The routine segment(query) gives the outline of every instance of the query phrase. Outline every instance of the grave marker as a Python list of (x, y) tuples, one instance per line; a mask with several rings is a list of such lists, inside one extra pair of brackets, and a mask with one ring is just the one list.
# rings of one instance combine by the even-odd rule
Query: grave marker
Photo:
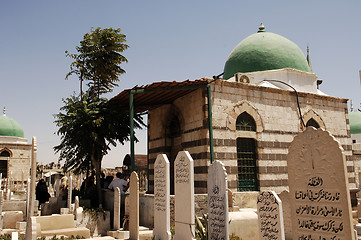
[(130, 240), (138, 240), (139, 236), (139, 179), (137, 174), (134, 170), (131, 174), (130, 179), (130, 194), (129, 199), (130, 203), (129, 220), (129, 232)]
[(37, 152), (37, 148), (36, 139), (37, 138), (33, 137), (32, 142), (32, 147), (31, 168), (31, 178), (30, 182), (29, 201), (29, 207), (27, 210), (27, 216), (26, 235), (26, 239), (29, 240), (36, 240), (36, 231), (34, 236), (33, 232), (33, 228), (32, 224), (33, 220), (31, 217), (32, 217), (34, 213), (35, 195), (36, 172)]
[(171, 239), (170, 224), (170, 175), (169, 160), (165, 154), (159, 154), (154, 164), (154, 228), (153, 232), (155, 240), (167, 240)]
[(114, 214), (113, 218), (114, 226), (114, 230), (120, 230), (120, 219), (121, 201), (121, 196), (119, 187), (116, 187), (115, 191), (114, 192)]
[(229, 239), (229, 230), (228, 203), (227, 178), (226, 170), (224, 166), (220, 161), (216, 160), (209, 168), (208, 173), (208, 180), (207, 184), (208, 192), (208, 236), (210, 240), (225, 239)]
[(350, 195), (348, 187), (348, 182), (345, 157), (339, 144), (330, 133), (321, 129), (315, 129), (309, 126), (305, 132), (298, 134), (294, 139), (290, 146), (287, 158), (288, 166), (288, 179), (289, 183), (293, 232), (293, 239), (351, 240), (355, 239), (352, 223), (351, 212)]
[(175, 187), (175, 231), (174, 240), (183, 240), (194, 239), (195, 233), (195, 219), (194, 196), (194, 173), (193, 160), (191, 156), (188, 151), (180, 151), (178, 154), (174, 163)]
[(72, 211), (72, 204), (71, 206), (72, 200), (72, 186), (73, 180), (72, 182), (73, 177), (71, 173), (68, 181), (68, 195), (67, 204), (69, 211), (70, 214)]
[(259, 232), (260, 240), (285, 240), (284, 223), (283, 219), (282, 202), (274, 191), (263, 191), (258, 195), (257, 202), (257, 208), (259, 227)]

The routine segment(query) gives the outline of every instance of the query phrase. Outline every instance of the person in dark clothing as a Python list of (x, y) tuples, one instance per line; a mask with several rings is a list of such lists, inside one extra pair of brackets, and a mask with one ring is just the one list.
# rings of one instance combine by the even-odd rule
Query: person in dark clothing
[(36, 200), (40, 201), (39, 202), (39, 206), (43, 203), (49, 201), (50, 195), (48, 192), (48, 189), (45, 181), (43, 180), (45, 179), (40, 179), (36, 187)]

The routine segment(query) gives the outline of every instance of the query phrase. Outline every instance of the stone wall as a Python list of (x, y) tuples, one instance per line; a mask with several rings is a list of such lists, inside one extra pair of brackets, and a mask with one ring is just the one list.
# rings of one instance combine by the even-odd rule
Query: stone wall
[(25, 182), (29, 177), (30, 179), (30, 172), (31, 150), (31, 144), (8, 143), (5, 143), (1, 142), (0, 145), (0, 149), (4, 149), (4, 148), (11, 152), (11, 154), (10, 158), (4, 157), (0, 157), (0, 160), (4, 161), (8, 161), (8, 169), (7, 173), (8, 177), (10, 175), (12, 181), (20, 181), (24, 180)]
[[(251, 138), (257, 141), (257, 161), (259, 190), (272, 190), (279, 192), (288, 189), (287, 163), (286, 158), (289, 146), (294, 137), (303, 130), (300, 119), (296, 96), (293, 91), (262, 87), (241, 83), (218, 80), (211, 84), (212, 98), (212, 109), (213, 135), (215, 159), (224, 162), (228, 175), (228, 187), (233, 191), (238, 191), (237, 142), (236, 138)], [(195, 185), (195, 193), (207, 193), (207, 174), (210, 161), (208, 126), (207, 97), (205, 89), (199, 89), (170, 103), (149, 111), (149, 162), (150, 171), (149, 191), (153, 192), (153, 164), (158, 154), (165, 153), (169, 159), (172, 143), (167, 136), (169, 129), (169, 122), (174, 114), (179, 118), (181, 133), (180, 139), (182, 150), (189, 151), (194, 160)], [(323, 128), (329, 131), (341, 144), (345, 152), (350, 187), (356, 187), (354, 163), (352, 156), (352, 151), (347, 108), (347, 99), (338, 98), (307, 93), (298, 93), (300, 108), (305, 125), (311, 117)], [(251, 115), (256, 123), (256, 132), (236, 131), (236, 119), (244, 111)]]

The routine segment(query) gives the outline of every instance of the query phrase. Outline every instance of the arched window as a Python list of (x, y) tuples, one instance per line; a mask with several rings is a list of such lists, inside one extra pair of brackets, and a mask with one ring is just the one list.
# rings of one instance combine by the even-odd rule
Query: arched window
[[(258, 178), (257, 176), (258, 172), (257, 163), (257, 141), (252, 138), (246, 138), (238, 137), (236, 143), (237, 141), (237, 156), (238, 178), (238, 191), (255, 191), (259, 190)], [(242, 112), (237, 118), (236, 123), (236, 131), (256, 131), (256, 125), (255, 121), (251, 115), (246, 112)]]
[(0, 153), (0, 157), (10, 157), (11, 156), (9, 151), (5, 150), (4, 150)]
[(319, 125), (313, 118), (312, 118), (308, 120), (306, 124), (306, 127), (312, 126), (316, 128), (316, 129), (321, 127)]
[(252, 116), (247, 113), (248, 112), (244, 112), (238, 116), (236, 122), (236, 130), (247, 131), (256, 131), (256, 124)]

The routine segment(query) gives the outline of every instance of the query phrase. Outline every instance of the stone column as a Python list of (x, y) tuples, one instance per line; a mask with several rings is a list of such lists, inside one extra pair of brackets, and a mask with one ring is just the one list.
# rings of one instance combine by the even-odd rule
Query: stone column
[(120, 230), (120, 219), (121, 201), (121, 197), (120, 190), (117, 186), (114, 192), (114, 218), (113, 220), (114, 230)]
[(154, 226), (153, 235), (155, 240), (171, 240), (170, 223), (170, 166), (168, 158), (165, 154), (159, 154), (154, 164)]
[(68, 182), (68, 203), (67, 203), (69, 210), (69, 212), (72, 212), (72, 208), (71, 204), (72, 198), (72, 178), (73, 178), (72, 174), (70, 174)]
[(139, 179), (137, 174), (134, 170), (131, 174), (130, 179), (130, 199), (129, 220), (129, 232), (130, 240), (138, 240), (139, 236)]
[(32, 226), (32, 221), (31, 217), (32, 217), (34, 212), (35, 194), (36, 171), (37, 152), (37, 148), (36, 139), (37, 138), (33, 137), (32, 142), (32, 147), (31, 168), (31, 179), (30, 183), (29, 200), (29, 207), (27, 210), (27, 216), (26, 235), (26, 239), (29, 240), (36, 240), (36, 230), (35, 233), (35, 238), (34, 238)]
[(195, 233), (195, 218), (194, 195), (194, 165), (193, 160), (191, 156), (188, 151), (180, 151), (178, 154), (174, 163), (175, 187), (175, 231), (174, 240), (185, 240), (194, 239)]

